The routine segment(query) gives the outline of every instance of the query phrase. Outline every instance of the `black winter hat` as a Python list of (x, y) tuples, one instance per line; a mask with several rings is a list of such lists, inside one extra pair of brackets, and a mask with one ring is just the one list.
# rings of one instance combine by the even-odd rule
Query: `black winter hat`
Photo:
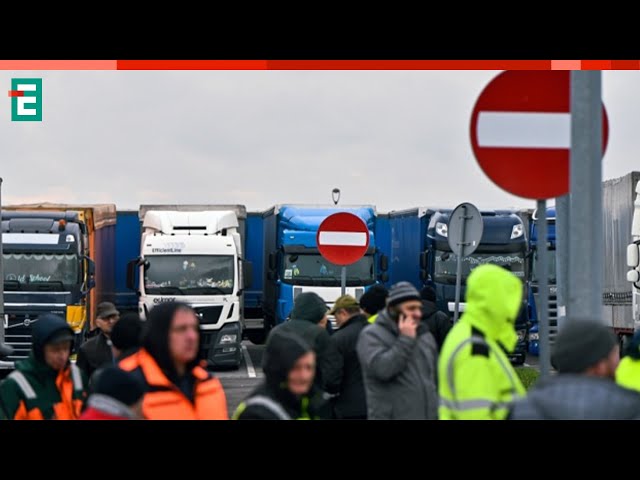
[(561, 328), (551, 352), (551, 362), (554, 368), (560, 373), (582, 373), (590, 367), (605, 359), (612, 351), (618, 342), (616, 337), (610, 329), (602, 324), (592, 320), (568, 319), (565, 325)]
[(324, 300), (317, 294), (313, 292), (305, 292), (298, 295), (295, 300), (293, 308), (291, 312), (291, 319), (298, 320), (303, 320), (317, 324), (322, 320), (329, 310)]
[(424, 287), (423, 287), (421, 291), (420, 290), (420, 295), (423, 300), (432, 302), (436, 302), (436, 292), (435, 290), (432, 286), (428, 285)]
[(134, 405), (145, 394), (145, 386), (131, 373), (125, 371), (113, 366), (109, 366), (100, 370), (93, 389), (93, 393), (100, 394), (113, 398), (128, 406)]
[(360, 298), (360, 307), (368, 313), (368, 314), (373, 315), (377, 313), (385, 307), (388, 290), (381, 284), (375, 284), (366, 291)]
[(298, 359), (312, 350), (311, 346), (302, 338), (295, 333), (283, 331), (277, 328), (272, 331), (267, 340), (263, 357), (263, 371), (265, 375), (267, 383), (276, 387), (280, 387), (281, 383), (287, 380), (289, 373)]
[(114, 325), (110, 336), (113, 346), (122, 351), (140, 347), (142, 339), (143, 324), (138, 315), (134, 313), (128, 313), (123, 316)]
[[(177, 373), (169, 351), (169, 333), (172, 322), (176, 312), (181, 309), (193, 311), (188, 305), (178, 302), (167, 302), (155, 306), (149, 313), (148, 319), (145, 323), (142, 345), (147, 352), (152, 356), (166, 375), (174, 382), (177, 378)], [(199, 364), (197, 356), (187, 367), (187, 371), (189, 371)]]
[(401, 303), (413, 300), (422, 301), (420, 294), (417, 290), (411, 283), (404, 281), (397, 283), (390, 288), (387, 300), (387, 306), (391, 307)]

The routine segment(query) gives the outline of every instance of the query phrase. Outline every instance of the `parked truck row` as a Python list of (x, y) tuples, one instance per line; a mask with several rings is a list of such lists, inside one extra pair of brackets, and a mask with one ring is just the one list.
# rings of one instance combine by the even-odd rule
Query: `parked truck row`
[[(440, 310), (453, 314), (457, 258), (448, 245), (448, 222), (452, 209), (425, 207), (379, 214), (373, 206), (338, 206), (277, 205), (263, 212), (247, 212), (243, 205), (143, 205), (137, 210), (116, 211), (115, 205), (32, 204), (3, 207), (2, 216), (6, 341), (15, 351), (0, 367), (12, 368), (13, 362), (27, 355), (31, 345), (30, 326), (46, 311), (64, 316), (77, 334), (78, 346), (93, 325), (97, 303), (112, 300), (121, 312), (138, 312), (143, 319), (154, 305), (178, 299), (192, 306), (200, 317), (202, 333), (201, 354), (211, 366), (238, 366), (242, 358), (241, 342), (244, 337), (261, 344), (272, 327), (288, 319), (297, 294), (314, 290), (331, 306), (340, 294), (340, 267), (325, 261), (318, 251), (315, 234), (324, 218), (338, 211), (348, 211), (360, 217), (369, 228), (370, 244), (365, 256), (347, 269), (347, 292), (358, 298), (376, 282), (389, 286), (404, 279), (420, 289), (428, 285), (435, 289)], [(630, 335), (637, 325), (640, 279), (640, 205), (636, 193), (640, 173), (634, 172), (622, 178), (605, 182), (605, 289), (603, 293), (604, 317), (622, 335)], [(484, 227), (481, 242), (474, 254), (463, 259), (463, 296), (467, 276), (478, 264), (495, 263), (511, 271), (522, 280), (526, 298), (516, 325), (520, 344), (511, 358), (514, 363), (523, 363), (527, 347), (534, 354), (537, 350), (537, 278), (535, 259), (539, 242), (535, 210), (486, 210), (482, 212)], [(550, 269), (550, 315), (552, 340), (557, 330), (557, 309), (555, 305), (555, 258), (553, 254)], [(547, 210), (548, 226), (547, 248), (555, 252), (555, 209)]]

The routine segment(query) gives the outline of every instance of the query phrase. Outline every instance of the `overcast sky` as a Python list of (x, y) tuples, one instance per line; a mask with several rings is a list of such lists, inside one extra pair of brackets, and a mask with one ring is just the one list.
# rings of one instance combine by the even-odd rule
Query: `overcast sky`
[[(488, 180), (475, 162), (469, 140), (469, 116), (479, 93), (498, 71), (353, 71), (53, 72), (0, 72), (0, 92), (10, 90), (10, 78), (43, 77), (43, 122), (10, 122), (10, 97), (0, 94), (0, 176), (4, 178), (3, 204), (42, 201), (73, 203), (115, 203), (119, 209), (136, 209), (142, 203), (238, 203), (257, 211), (278, 203), (329, 203), (333, 186), (342, 189), (342, 204), (375, 204), (379, 212), (421, 206), (453, 206), (468, 200), (481, 208), (533, 206), (535, 202), (506, 194)], [(609, 114), (610, 138), (604, 165), (604, 179), (640, 169), (640, 95), (636, 89), (640, 81), (640, 72), (604, 72), (603, 97)]]

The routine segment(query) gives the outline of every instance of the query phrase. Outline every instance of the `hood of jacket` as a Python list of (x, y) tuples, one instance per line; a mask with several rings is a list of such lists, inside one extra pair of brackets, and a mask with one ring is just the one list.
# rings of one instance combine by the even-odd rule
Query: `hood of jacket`
[[(188, 305), (178, 302), (170, 302), (157, 305), (150, 312), (145, 326), (146, 330), (144, 334), (143, 343), (144, 348), (154, 359), (160, 368), (171, 381), (175, 382), (177, 379), (177, 373), (169, 349), (169, 334), (175, 312), (181, 308), (190, 309)], [(186, 371), (190, 373), (199, 363), (197, 356), (187, 367)]]
[(265, 375), (266, 382), (270, 387), (281, 388), (286, 388), (286, 383), (288, 379), (289, 373), (299, 358), (313, 350), (306, 341), (294, 333), (280, 330), (282, 329), (274, 329), (267, 342), (263, 358), (263, 371)]
[(485, 264), (474, 269), (469, 276), (467, 282), (465, 311), (460, 320), (483, 332), (489, 338), (502, 344), (508, 352), (513, 352), (517, 344), (517, 334), (515, 330), (515, 321), (522, 306), (523, 284), (515, 275), (501, 267), (490, 264)]
[(64, 331), (69, 332), (72, 337), (74, 332), (64, 319), (56, 315), (50, 314), (46, 314), (39, 317), (37, 321), (33, 323), (32, 332), (32, 354), (36, 361), (42, 363), (45, 367), (44, 360), (44, 346), (56, 335)]
[(557, 420), (602, 419), (611, 420), (634, 419), (640, 419), (640, 394), (634, 391), (623, 388), (615, 384), (614, 380), (577, 374), (561, 374), (539, 382), (533, 389), (529, 391), (527, 397), (514, 405), (512, 419), (536, 419)]

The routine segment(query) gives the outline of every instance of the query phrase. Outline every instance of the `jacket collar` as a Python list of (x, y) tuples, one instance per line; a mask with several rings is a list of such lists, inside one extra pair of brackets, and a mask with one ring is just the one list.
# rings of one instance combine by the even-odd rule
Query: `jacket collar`
[[(140, 349), (138, 353), (139, 362), (147, 380), (150, 384), (158, 386), (171, 387), (175, 386), (167, 377), (155, 360), (145, 349)], [(198, 380), (202, 381), (207, 379), (209, 376), (208, 372), (200, 366), (196, 366), (190, 373)]]
[(368, 323), (367, 321), (367, 317), (363, 314), (356, 314), (348, 319), (342, 326), (340, 326), (338, 330), (341, 330), (350, 325), (358, 323), (362, 323), (364, 324)]

